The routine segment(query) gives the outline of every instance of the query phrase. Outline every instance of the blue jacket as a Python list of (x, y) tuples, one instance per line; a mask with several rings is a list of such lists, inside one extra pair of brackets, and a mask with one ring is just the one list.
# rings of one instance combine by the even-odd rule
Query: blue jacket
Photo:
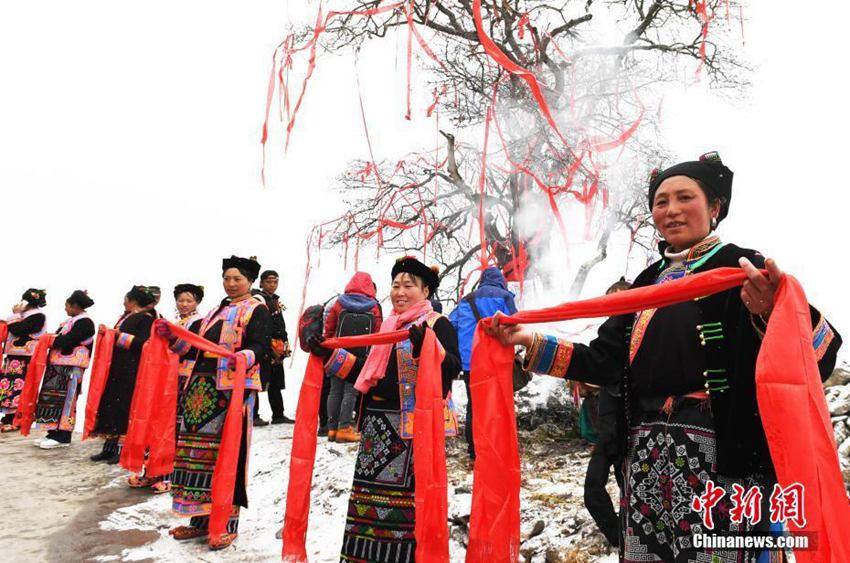
[(474, 299), (481, 318), (488, 318), (498, 311), (509, 315), (514, 314), (517, 310), (514, 299), (514, 294), (508, 290), (504, 276), (497, 267), (491, 266), (484, 270), (477, 290), (466, 296), (450, 314), (449, 318), (457, 333), (462, 366), (464, 371), (469, 371), (471, 354), (474, 335), (477, 320), (467, 299)]

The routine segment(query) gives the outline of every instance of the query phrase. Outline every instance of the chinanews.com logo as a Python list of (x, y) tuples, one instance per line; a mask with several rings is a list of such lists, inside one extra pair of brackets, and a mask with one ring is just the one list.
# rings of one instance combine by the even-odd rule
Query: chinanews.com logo
[(762, 534), (732, 535), (727, 536), (723, 535), (696, 534), (691, 539), (692, 547), (698, 549), (729, 550), (784, 550), (788, 549), (796, 551), (814, 549), (814, 540), (809, 534), (783, 535)]
[[(793, 523), (799, 530), (806, 526), (805, 507), (805, 487), (799, 483), (793, 483), (785, 487), (775, 484), (768, 500), (769, 523), (774, 525), (770, 530), (763, 524), (763, 533), (753, 533), (763, 518), (764, 495), (757, 485), (746, 489), (739, 484), (733, 484), (729, 499), (728, 518), (731, 523), (749, 531), (735, 532), (726, 531), (717, 534), (698, 533), (688, 538), (681, 538), (689, 547), (699, 549), (747, 550), (808, 550), (816, 548), (816, 534), (798, 532), (791, 535), (786, 531), (781, 531), (779, 524)], [(716, 507), (727, 494), (726, 490), (709, 479), (702, 494), (694, 497), (690, 507), (701, 515), (704, 530), (715, 530)]]

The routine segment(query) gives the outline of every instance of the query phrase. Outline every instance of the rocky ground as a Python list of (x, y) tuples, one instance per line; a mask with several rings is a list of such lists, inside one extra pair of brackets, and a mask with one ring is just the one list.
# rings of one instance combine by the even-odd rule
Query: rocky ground
[(845, 483), (850, 491), (850, 370), (846, 364), (840, 368), (836, 369), (826, 383), (826, 399), (833, 426), (834, 434), (838, 449), (842, 472)]

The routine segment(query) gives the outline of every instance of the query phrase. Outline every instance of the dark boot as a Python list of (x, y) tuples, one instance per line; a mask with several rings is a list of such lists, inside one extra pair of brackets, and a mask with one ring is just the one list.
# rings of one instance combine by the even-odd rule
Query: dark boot
[(90, 456), (90, 460), (94, 462), (106, 461), (111, 458), (114, 452), (109, 448), (109, 443), (104, 443), (102, 450), (97, 454)]

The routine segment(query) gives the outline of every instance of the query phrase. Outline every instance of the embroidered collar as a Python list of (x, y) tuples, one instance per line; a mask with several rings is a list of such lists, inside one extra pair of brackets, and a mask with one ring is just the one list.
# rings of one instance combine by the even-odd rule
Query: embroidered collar
[(700, 267), (724, 246), (718, 236), (709, 236), (692, 247), (679, 252), (673, 252), (668, 248), (664, 250), (665, 257), (659, 264), (659, 273), (655, 283), (662, 283), (683, 277)]
[[(89, 315), (84, 311), (76, 316), (70, 317), (61, 323), (58, 333), (64, 335), (70, 332), (77, 321), (81, 319), (90, 319)], [(94, 340), (94, 335), (78, 343), (77, 347), (90, 345)]]
[(70, 330), (70, 327), (78, 320), (84, 318), (89, 318), (88, 314), (85, 311), (75, 316), (70, 317), (63, 322), (62, 325), (63, 328), (67, 326), (67, 330)]
[(661, 269), (671, 265), (683, 264), (689, 269), (694, 269), (703, 263), (721, 247), (722, 243), (719, 236), (715, 235), (707, 237), (693, 246), (679, 252), (674, 252), (671, 247), (664, 248), (664, 258), (661, 263)]
[(204, 316), (196, 309), (188, 314), (184, 315), (178, 311), (176, 321), (179, 325), (179, 323), (189, 324), (196, 319)]

